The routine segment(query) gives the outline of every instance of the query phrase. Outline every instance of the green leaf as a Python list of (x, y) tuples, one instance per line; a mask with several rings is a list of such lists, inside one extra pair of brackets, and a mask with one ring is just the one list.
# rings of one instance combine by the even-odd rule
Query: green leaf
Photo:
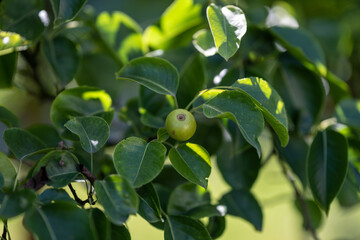
[(88, 212), (90, 220), (90, 226), (92, 229), (92, 234), (97, 237), (94, 238), (98, 239), (111, 240), (110, 233), (111, 235), (111, 224), (104, 214), (100, 209), (96, 208), (90, 208)]
[(198, 206), (193, 208), (184, 214), (184, 215), (192, 217), (198, 219), (209, 217), (220, 216), (225, 216), (226, 212), (226, 206), (220, 205), (213, 205), (209, 203), (207, 204), (200, 205)]
[(95, 181), (95, 187), (96, 195), (99, 201), (104, 208), (106, 214), (110, 221), (117, 225), (122, 225), (126, 221), (130, 214), (136, 214), (137, 210), (138, 210), (139, 200), (134, 189), (132, 187), (130, 183), (124, 178), (118, 175), (108, 175), (104, 180), (100, 181)]
[(144, 185), (136, 190), (140, 200), (138, 213), (146, 220), (151, 223), (160, 222), (158, 221), (163, 221), (161, 210), (160, 201), (157, 193), (155, 188), (154, 187), (151, 183)]
[(360, 100), (352, 99), (345, 99), (341, 101), (340, 101), (338, 105), (336, 107), (336, 116), (339, 122), (347, 125), (353, 128), (360, 130)]
[(204, 148), (199, 145), (188, 142), (181, 144), (175, 148), (171, 148), (169, 155), (170, 160), (175, 169), (179, 173), (185, 178), (190, 181), (201, 186), (206, 189), (207, 188), (208, 180), (211, 170), (211, 164), (210, 157), (208, 153)]
[(165, 122), (163, 118), (156, 116), (146, 111), (146, 112), (141, 114), (140, 120), (143, 125), (153, 128), (157, 128), (157, 129), (165, 126)]
[(167, 213), (171, 215), (184, 215), (188, 212), (197, 207), (210, 203), (210, 194), (203, 188), (195, 184), (187, 182), (181, 185), (174, 189), (170, 196), (169, 201), (167, 208)]
[(19, 128), (9, 128), (4, 131), (3, 138), (5, 142), (11, 151), (13, 152), (17, 159), (22, 160), (26, 158), (40, 150), (46, 148), (45, 144), (39, 139), (35, 136), (26, 131)]
[(255, 147), (259, 156), (261, 155), (261, 148), (259, 143), (257, 139), (260, 135), (264, 127), (264, 119), (262, 114), (259, 109), (247, 95), (239, 91), (224, 91), (203, 105), (203, 112), (206, 117), (211, 118), (217, 117), (220, 118), (228, 118), (236, 123), (245, 139), (254, 147)]
[(55, 28), (59, 27), (62, 24), (70, 21), (73, 20), (88, 0), (50, 0), (52, 7), (55, 16), (54, 25)]
[(8, 88), (12, 86), (13, 79), (16, 72), (18, 56), (17, 52), (10, 53), (5, 55), (1, 55), (1, 49), (0, 52), (0, 89), (3, 88)]
[(208, 221), (207, 229), (209, 232), (213, 240), (221, 236), (225, 230), (226, 228), (226, 224), (225, 217), (214, 216), (209, 218), (209, 223)]
[(166, 129), (164, 128), (159, 128), (157, 132), (157, 141), (161, 142), (161, 143), (166, 141), (169, 137), (169, 135)]
[(15, 54), (9, 55), (9, 53), (13, 53), (11, 52), (26, 50), (29, 43), (29, 42), (20, 35), (14, 32), (10, 32), (0, 31), (0, 56), (5, 55), (15, 57), (13, 56), (18, 56)]
[(0, 218), (3, 219), (7, 219), (12, 218), (24, 212), (30, 208), (35, 201), (36, 199), (36, 195), (34, 191), (29, 189), (21, 189), (21, 190), (5, 195), (4, 193), (0, 192)]
[(38, 200), (43, 204), (48, 204), (53, 202), (62, 201), (73, 202), (76, 206), (76, 202), (68, 195), (68, 193), (63, 189), (47, 188), (49, 189), (46, 189), (39, 195)]
[(260, 206), (252, 194), (247, 190), (232, 190), (232, 191), (224, 195), (220, 201), (220, 204), (227, 206), (228, 214), (243, 218), (244, 219), (249, 222), (254, 226), (256, 230), (260, 231), (262, 230), (263, 216), (262, 211)]
[(166, 147), (162, 144), (156, 141), (146, 143), (146, 141), (139, 138), (133, 137), (129, 137), (119, 143), (116, 147), (114, 151), (114, 164), (116, 169), (119, 174), (125, 177), (132, 183), (134, 187), (139, 187), (153, 180), (160, 172), (163, 166), (165, 160), (166, 154)]
[(32, 134), (37, 137), (45, 143), (46, 147), (50, 148), (53, 147), (58, 147), (60, 142), (62, 141), (56, 128), (51, 125), (38, 123), (38, 124), (31, 125), (30, 127), (29, 127), (25, 129)]
[(3, 175), (0, 173), (0, 188), (1, 190), (4, 186), (4, 184), (5, 184)]
[(206, 57), (209, 57), (214, 55), (217, 53), (217, 49), (214, 42), (211, 31), (207, 29), (201, 29), (193, 35), (193, 42), (192, 42), (195, 48)]
[(220, 55), (227, 61), (230, 57), (234, 55), (239, 48), (241, 39), (246, 32), (247, 28), (247, 23), (245, 17), (245, 15), (241, 9), (235, 6), (228, 5), (221, 8), (214, 4), (210, 4), (207, 9), (207, 17), (209, 24), (214, 40), (217, 49)]
[(7, 127), (19, 127), (20, 125), (19, 119), (17, 118), (18, 117), (6, 108), (2, 106), (0, 106), (0, 121), (4, 123)]
[(164, 235), (164, 240), (180, 240), (184, 239), (191, 240), (210, 240), (211, 238), (209, 234), (204, 226), (201, 222), (190, 217), (182, 216), (173, 216), (169, 215), (165, 224)]
[(285, 106), (283, 101), (280, 96), (272, 86), (266, 81), (260, 78), (256, 77), (250, 77), (237, 80), (232, 86), (240, 89), (244, 92), (249, 95), (256, 105), (263, 113), (266, 120), (272, 127), (278, 136), (283, 147), (287, 144), (289, 140), (288, 127), (288, 123)]
[(142, 85), (148, 88), (157, 93), (167, 95), (171, 95), (175, 96), (179, 83), (179, 75), (176, 69), (172, 64), (165, 60), (160, 58), (141, 57), (131, 61), (120, 70), (117, 74), (117, 79), (122, 80), (130, 80)]
[(14, 182), (16, 175), (16, 171), (14, 166), (10, 160), (4, 153), (0, 152), (0, 173), (2, 176), (4, 181), (4, 185), (3, 187), (5, 191), (7, 191), (12, 190), (14, 183)]
[(315, 229), (319, 228), (322, 222), (322, 213), (321, 211), (315, 202), (311, 200), (304, 200), (305, 208), (306, 206), (309, 215), (308, 216), (304, 216), (303, 210), (301, 204), (300, 205), (299, 201), (295, 201), (295, 204), (297, 209), (301, 214), (303, 218), (303, 226), (306, 231), (308, 227), (307, 225), (309, 224), (308, 221), (310, 222), (311, 226), (315, 228)]
[(64, 126), (70, 130), (73, 133), (79, 136), (81, 145), (83, 149), (89, 153), (94, 153), (101, 149), (105, 144), (109, 137), (110, 130), (109, 126), (105, 120), (99, 117), (93, 116), (87, 117), (80, 117), (74, 118), (68, 121)]
[(316, 201), (324, 211), (328, 214), (329, 208), (332, 201), (339, 191), (344, 181), (346, 175), (348, 164), (347, 142), (344, 136), (332, 130), (328, 129), (327, 130), (318, 132), (311, 145), (307, 163), (307, 171), (310, 188)]
[(62, 239), (76, 240), (87, 239), (92, 240), (93, 238), (88, 215), (85, 210), (78, 207), (74, 204), (70, 202), (56, 202), (54, 203), (46, 204), (40, 207), (35, 207), (26, 212), (24, 219), (24, 225), (38, 240), (45, 240), (49, 239), (53, 240)]
[(131, 240), (131, 237), (128, 229), (124, 225), (120, 226), (119, 226), (112, 224), (111, 225), (111, 239), (114, 240), (120, 239), (123, 240)]
[(50, 118), (54, 125), (58, 128), (65, 129), (64, 124), (73, 117), (90, 116), (98, 116), (103, 118), (109, 125), (112, 120), (113, 111), (111, 107), (112, 101), (110, 96), (103, 90), (97, 88), (91, 87), (76, 87), (78, 88), (67, 89), (60, 93), (55, 99), (52, 104), (50, 112)]
[(64, 86), (72, 80), (75, 75), (78, 68), (80, 62), (80, 58), (75, 44), (66, 37), (57, 37), (51, 40), (53, 41), (48, 40), (44, 40), (41, 46), (43, 52), (50, 64), (55, 74), (58, 78), (62, 86)]

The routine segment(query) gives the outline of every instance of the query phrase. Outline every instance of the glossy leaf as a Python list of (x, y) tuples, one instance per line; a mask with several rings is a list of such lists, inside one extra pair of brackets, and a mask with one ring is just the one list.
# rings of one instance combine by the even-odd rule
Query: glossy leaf
[(87, 0), (50, 0), (52, 7), (55, 16), (54, 25), (55, 28), (60, 26), (62, 24), (70, 21), (75, 18), (79, 11), (80, 11), (87, 1)]
[(232, 86), (240, 89), (244, 92), (249, 95), (256, 105), (256, 106), (260, 108), (263, 113), (266, 120), (272, 127), (278, 136), (283, 147), (287, 144), (289, 140), (288, 129), (288, 123), (286, 111), (284, 103), (280, 96), (272, 86), (266, 81), (260, 78), (256, 77), (250, 77), (237, 80)]
[(8, 88), (12, 86), (14, 76), (16, 72), (17, 65), (18, 55), (16, 52), (7, 54), (5, 55), (1, 55), (1, 49), (0, 51), (0, 89), (3, 88)]
[(184, 184), (183, 184), (174, 189), (170, 196), (169, 201), (167, 208), (167, 213), (171, 215), (184, 215), (188, 212), (197, 207), (210, 203), (210, 194), (203, 188), (195, 184), (189, 182)]
[(201, 186), (206, 189), (207, 188), (208, 180), (211, 170), (211, 166), (210, 157), (208, 153), (204, 148), (199, 145), (191, 143), (184, 143), (179, 145), (179, 146), (175, 148), (171, 148), (169, 155), (170, 160), (175, 169), (185, 178), (190, 181)]
[(78, 240), (85, 239), (93, 239), (88, 215), (85, 210), (78, 207), (74, 204), (69, 202), (54, 202), (56, 203), (46, 204), (40, 207), (35, 207), (26, 212), (24, 219), (24, 225), (37, 239), (42, 240), (53, 239), (51, 240), (64, 239)]
[(87, 117), (80, 117), (74, 118), (68, 121), (64, 126), (70, 130), (73, 133), (79, 136), (81, 145), (86, 152), (90, 153), (94, 153), (101, 149), (105, 144), (109, 137), (109, 133), (110, 131), (109, 126), (105, 120), (99, 117), (93, 116), (89, 116)]
[(132, 187), (130, 183), (124, 178), (118, 175), (111, 175), (100, 181), (96, 181), (94, 185), (95, 187), (96, 195), (99, 201), (104, 208), (106, 214), (110, 221), (117, 225), (122, 225), (126, 221), (130, 214), (136, 214), (138, 208), (139, 200), (134, 189)]
[(111, 123), (113, 114), (111, 107), (112, 103), (111, 97), (103, 90), (97, 88), (91, 87), (79, 87), (65, 90), (58, 95), (53, 102), (51, 107), (50, 114), (50, 118), (53, 123), (56, 127), (64, 129), (64, 124), (73, 117), (90, 116), (99, 116), (103, 118), (109, 124)]
[(336, 108), (336, 116), (339, 122), (347, 125), (354, 128), (359, 129), (360, 129), (360, 100), (350, 99), (345, 99), (340, 102), (339, 103)]
[(202, 29), (200, 30), (194, 34), (193, 38), (193, 42), (192, 42), (195, 48), (206, 57), (209, 57), (214, 55), (217, 53), (217, 49), (215, 45), (214, 40), (212, 36), (211, 31), (206, 29)]
[(5, 142), (11, 151), (13, 152), (17, 159), (22, 160), (26, 158), (40, 150), (46, 148), (44, 143), (39, 139), (35, 136), (26, 131), (19, 128), (9, 128), (4, 131), (3, 138)]
[(261, 207), (254, 197), (249, 191), (245, 190), (234, 190), (224, 195), (220, 201), (220, 204), (227, 206), (228, 214), (243, 218), (254, 226), (256, 230), (260, 231), (262, 230), (263, 218)]
[(151, 183), (144, 185), (136, 190), (140, 200), (139, 203), (139, 208), (138, 213), (146, 220), (151, 223), (162, 221), (163, 221), (161, 210), (161, 208), (159, 198), (155, 188), (154, 187)]
[(203, 112), (206, 117), (211, 118), (217, 117), (220, 118), (228, 118), (235, 122), (239, 128), (244, 137), (251, 145), (255, 147), (259, 156), (261, 155), (261, 148), (259, 143), (257, 139), (260, 135), (264, 127), (264, 119), (262, 114), (259, 109), (246, 94), (238, 91), (224, 91), (203, 105)]
[[(16, 51), (26, 50), (29, 42), (20, 35), (14, 32), (10, 32), (0, 31), (0, 56), (4, 55), (8, 55), (9, 56), (8, 54), (13, 52)], [(15, 55), (13, 54), (12, 56), (16, 56), (16, 53)]]
[(175, 96), (179, 83), (179, 75), (176, 69), (172, 64), (167, 61), (163, 59), (158, 58), (142, 57), (143, 58), (138, 58), (131, 61), (120, 70), (117, 74), (117, 78), (120, 80), (130, 80), (142, 85), (148, 88), (157, 93), (167, 95), (171, 95)]
[(153, 180), (160, 172), (163, 166), (165, 160), (166, 154), (166, 147), (162, 144), (156, 141), (154, 141), (147, 143), (143, 140), (139, 138), (134, 137), (130, 137), (120, 142), (116, 147), (114, 151), (114, 164), (116, 169), (119, 174), (125, 177), (132, 183), (134, 187), (138, 187), (147, 183)]
[(209, 232), (213, 240), (221, 236), (225, 230), (226, 228), (226, 224), (225, 217), (213, 216), (215, 217), (210, 217), (209, 220), (207, 227), (207, 229)]
[(207, 9), (207, 17), (214, 40), (218, 52), (226, 61), (236, 53), (240, 46), (241, 37), (242, 38), (246, 32), (247, 28), (247, 23), (245, 17), (245, 15), (241, 9), (235, 6), (228, 5), (221, 8), (214, 4), (210, 4)]
[(22, 189), (20, 190), (9, 194), (5, 194), (1, 192), (0, 193), (0, 218), (3, 219), (8, 219), (16, 216), (24, 212), (30, 208), (34, 202), (36, 198), (36, 195), (34, 191), (29, 189)]
[(165, 224), (164, 235), (164, 239), (167, 240), (182, 240), (180, 239), (196, 240), (200, 239), (205, 240), (210, 240), (211, 238), (209, 234), (204, 226), (201, 222), (190, 217), (182, 216), (170, 216), (169, 215)]
[(18, 117), (6, 108), (2, 106), (0, 106), (0, 121), (6, 125), (8, 127), (19, 127), (20, 125), (19, 119), (17, 118)]
[(347, 142), (345, 138), (340, 133), (327, 129), (327, 130), (318, 132), (311, 145), (308, 157), (307, 169), (309, 184), (314, 197), (316, 201), (325, 212), (328, 213), (330, 205), (333, 200), (339, 191), (344, 181), (346, 174), (348, 165)]

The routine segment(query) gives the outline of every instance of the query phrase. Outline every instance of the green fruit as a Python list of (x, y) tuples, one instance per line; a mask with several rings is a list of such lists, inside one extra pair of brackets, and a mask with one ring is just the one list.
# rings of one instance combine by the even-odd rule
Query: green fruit
[(185, 141), (191, 138), (194, 134), (196, 130), (196, 123), (195, 119), (192, 114), (188, 111), (184, 109), (177, 109), (171, 112), (170, 112), (166, 119), (165, 126), (166, 129), (169, 135), (174, 139), (180, 141)]

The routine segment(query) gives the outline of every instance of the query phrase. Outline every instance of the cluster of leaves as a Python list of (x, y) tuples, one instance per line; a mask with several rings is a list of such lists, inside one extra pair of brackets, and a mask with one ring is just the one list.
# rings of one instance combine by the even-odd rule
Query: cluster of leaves
[[(349, 86), (328, 68), (323, 51), (315, 38), (308, 32), (293, 24), (298, 22), (281, 5), (265, 10), (264, 6), (244, 6), (245, 14), (239, 6), (191, 0), (175, 0), (163, 13), (157, 22), (143, 30), (139, 24), (121, 11), (96, 13), (87, 0), (33, 0), (2, 0), (0, 4), (0, 88), (16, 87), (52, 104), (49, 114), (52, 124), (36, 124), (22, 129), (17, 117), (5, 107), (0, 106), (0, 120), (5, 126), (2, 140), (7, 146), (0, 155), (0, 217), (4, 223), (3, 239), (7, 233), (7, 220), (24, 213), (24, 226), (39, 239), (131, 239), (125, 224), (131, 214), (138, 214), (155, 227), (164, 230), (164, 239), (216, 239), (224, 232), (226, 215), (233, 215), (245, 219), (261, 232), (263, 221), (262, 208), (250, 190), (261, 168), (275, 155), (294, 190), (295, 201), (304, 217), (305, 226), (317, 240), (316, 230), (321, 220), (321, 209), (327, 214), (336, 196), (345, 207), (357, 203), (360, 183), (360, 101), (352, 98)], [(184, 108), (194, 113), (198, 127), (196, 133), (189, 141), (179, 143), (170, 138), (164, 128), (166, 115), (175, 108)], [(216, 155), (217, 166), (231, 189), (219, 199), (211, 199), (207, 188), (213, 160)], [(270, 154), (265, 156), (258, 139), (265, 130), (271, 133)], [(87, 197), (78, 196), (73, 182), (79, 182), (86, 186)], [(283, 22), (284, 16), (275, 14), (278, 10), (285, 11), (288, 21)], [(25, 163), (29, 170), (22, 170)]]

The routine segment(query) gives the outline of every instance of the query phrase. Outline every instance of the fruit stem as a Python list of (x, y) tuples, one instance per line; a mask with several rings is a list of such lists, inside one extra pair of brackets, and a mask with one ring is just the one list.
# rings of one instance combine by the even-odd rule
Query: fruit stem
[(174, 100), (176, 109), (180, 108), (179, 107), (176, 95), (173, 95)]

